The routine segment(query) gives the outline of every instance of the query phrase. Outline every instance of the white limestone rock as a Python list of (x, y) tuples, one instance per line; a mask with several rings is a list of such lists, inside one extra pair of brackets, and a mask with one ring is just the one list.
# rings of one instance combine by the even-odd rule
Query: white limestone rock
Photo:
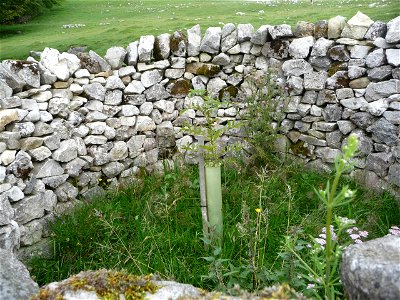
[(220, 27), (209, 27), (206, 31), (204, 36), (201, 42), (200, 51), (201, 51), (212, 54), (216, 54), (220, 51), (221, 39), (221, 32), (222, 32)]
[(153, 55), (154, 46), (155, 38), (153, 35), (148, 35), (146, 36), (141, 36), (138, 47), (138, 61), (143, 62), (147, 62), (151, 60)]
[(346, 18), (342, 16), (337, 16), (328, 20), (328, 39), (335, 39), (340, 37), (343, 29), (346, 25)]
[(292, 57), (297, 59), (300, 58), (305, 58), (309, 55), (310, 51), (314, 44), (314, 38), (311, 36), (307, 36), (309, 37), (305, 37), (294, 39), (291, 43), (289, 47), (289, 52)]
[(366, 15), (360, 12), (356, 12), (358, 13), (350, 19), (346, 24), (341, 34), (341, 37), (345, 38), (349, 38), (358, 40), (362, 40), (367, 32), (369, 28), (374, 22)]
[(400, 41), (400, 16), (398, 16), (387, 23), (387, 31), (385, 39), (387, 43), (399, 43)]
[(128, 94), (141, 94), (145, 89), (145, 88), (141, 81), (133, 80), (131, 83), (130, 82), (126, 88), (125, 87), (124, 94), (130, 95)]
[(201, 36), (201, 31), (200, 24), (199, 26), (198, 24), (187, 30), (188, 42), (187, 49), (187, 53), (189, 57), (192, 56), (198, 56), (200, 52)]
[(135, 66), (137, 65), (139, 53), (138, 55), (138, 47), (139, 43), (140, 42), (136, 41), (129, 44), (126, 50), (127, 50), (127, 61), (128, 65)]

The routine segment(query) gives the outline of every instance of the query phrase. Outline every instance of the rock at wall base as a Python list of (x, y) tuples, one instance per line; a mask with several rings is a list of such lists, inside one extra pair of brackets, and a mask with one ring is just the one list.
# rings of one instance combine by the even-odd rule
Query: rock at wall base
[(343, 254), (341, 268), (341, 278), (349, 299), (380, 299), (391, 300), (400, 299), (400, 287), (399, 283), (400, 273), (400, 237), (390, 235), (360, 244), (356, 244), (348, 247)]
[(38, 285), (30, 278), (29, 273), (25, 266), (18, 260), (9, 252), (0, 248), (0, 299), (16, 299), (23, 300), (28, 299), (39, 291)]

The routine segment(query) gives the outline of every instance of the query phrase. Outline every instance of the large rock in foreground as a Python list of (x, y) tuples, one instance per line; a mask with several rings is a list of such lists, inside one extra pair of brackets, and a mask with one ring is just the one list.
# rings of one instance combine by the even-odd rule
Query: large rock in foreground
[(29, 273), (26, 267), (9, 252), (0, 248), (0, 299), (15, 299), (22, 300), (29, 299), (39, 291), (38, 285), (30, 278)]
[(396, 236), (386, 236), (360, 244), (356, 244), (348, 247), (343, 254), (341, 268), (341, 278), (349, 299), (376, 299), (395, 300), (400, 299), (400, 286), (399, 282), (400, 274), (400, 237)]
[(286, 285), (270, 287), (260, 291), (258, 295), (251, 294), (244, 291), (237, 291), (241, 293), (238, 297), (225, 295), (217, 292), (207, 292), (191, 285), (179, 283), (172, 281), (161, 281), (157, 277), (149, 276), (138, 276), (118, 271), (109, 271), (104, 269), (97, 271), (86, 271), (80, 273), (60, 282), (54, 282), (42, 288), (38, 294), (34, 296), (31, 300), (48, 300), (61, 298), (67, 300), (95, 300), (104, 299), (106, 295), (108, 299), (142, 299), (155, 300), (202, 299), (223, 299), (227, 300), (244, 299), (260, 300), (261, 299), (307, 299), (292, 290), (291, 288)]

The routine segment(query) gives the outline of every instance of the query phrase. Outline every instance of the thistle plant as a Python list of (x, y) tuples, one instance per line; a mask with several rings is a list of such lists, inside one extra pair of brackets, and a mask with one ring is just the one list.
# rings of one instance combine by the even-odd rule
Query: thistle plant
[[(334, 299), (340, 292), (338, 288), (340, 284), (338, 270), (339, 265), (342, 252), (345, 246), (338, 243), (343, 232), (353, 226), (354, 222), (346, 218), (334, 217), (334, 209), (339, 206), (347, 204), (351, 202), (355, 192), (349, 189), (347, 185), (339, 189), (339, 181), (341, 176), (352, 169), (351, 158), (356, 154), (358, 143), (357, 138), (352, 134), (348, 139), (347, 144), (342, 147), (342, 154), (335, 158), (335, 167), (336, 173), (332, 184), (328, 181), (324, 190), (315, 191), (318, 197), (326, 208), (326, 224), (322, 232), (318, 238), (313, 238), (312, 244), (308, 244), (309, 252), (309, 259), (305, 259), (300, 256), (298, 252), (304, 249), (304, 244), (299, 246), (296, 240), (291, 237), (286, 237), (284, 245), (287, 250), (293, 254), (300, 263), (300, 265), (305, 272), (300, 275), (311, 283), (315, 297), (322, 299), (321, 293), (324, 299)], [(336, 223), (337, 231), (335, 234), (333, 223)], [(361, 235), (357, 234), (357, 240), (361, 241)], [(351, 239), (352, 230), (348, 231)], [(362, 232), (363, 236), (369, 233)], [(359, 228), (352, 227), (354, 232), (354, 230)]]

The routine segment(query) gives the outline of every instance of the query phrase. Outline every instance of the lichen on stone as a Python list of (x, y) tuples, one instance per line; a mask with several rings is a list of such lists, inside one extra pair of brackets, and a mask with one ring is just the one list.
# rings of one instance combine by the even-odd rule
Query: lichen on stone
[(147, 292), (151, 293), (155, 293), (159, 287), (152, 282), (153, 278), (152, 276), (138, 276), (130, 274), (124, 271), (118, 271), (101, 269), (97, 271), (84, 271), (65, 280), (59, 283), (47, 285), (41, 288), (38, 294), (32, 297), (31, 300), (55, 300), (64, 299), (65, 292), (73, 291), (75, 292), (80, 290), (87, 291), (94, 291), (100, 299), (108, 300), (109, 299), (121, 299), (121, 294), (125, 300), (129, 300), (144, 299)]

